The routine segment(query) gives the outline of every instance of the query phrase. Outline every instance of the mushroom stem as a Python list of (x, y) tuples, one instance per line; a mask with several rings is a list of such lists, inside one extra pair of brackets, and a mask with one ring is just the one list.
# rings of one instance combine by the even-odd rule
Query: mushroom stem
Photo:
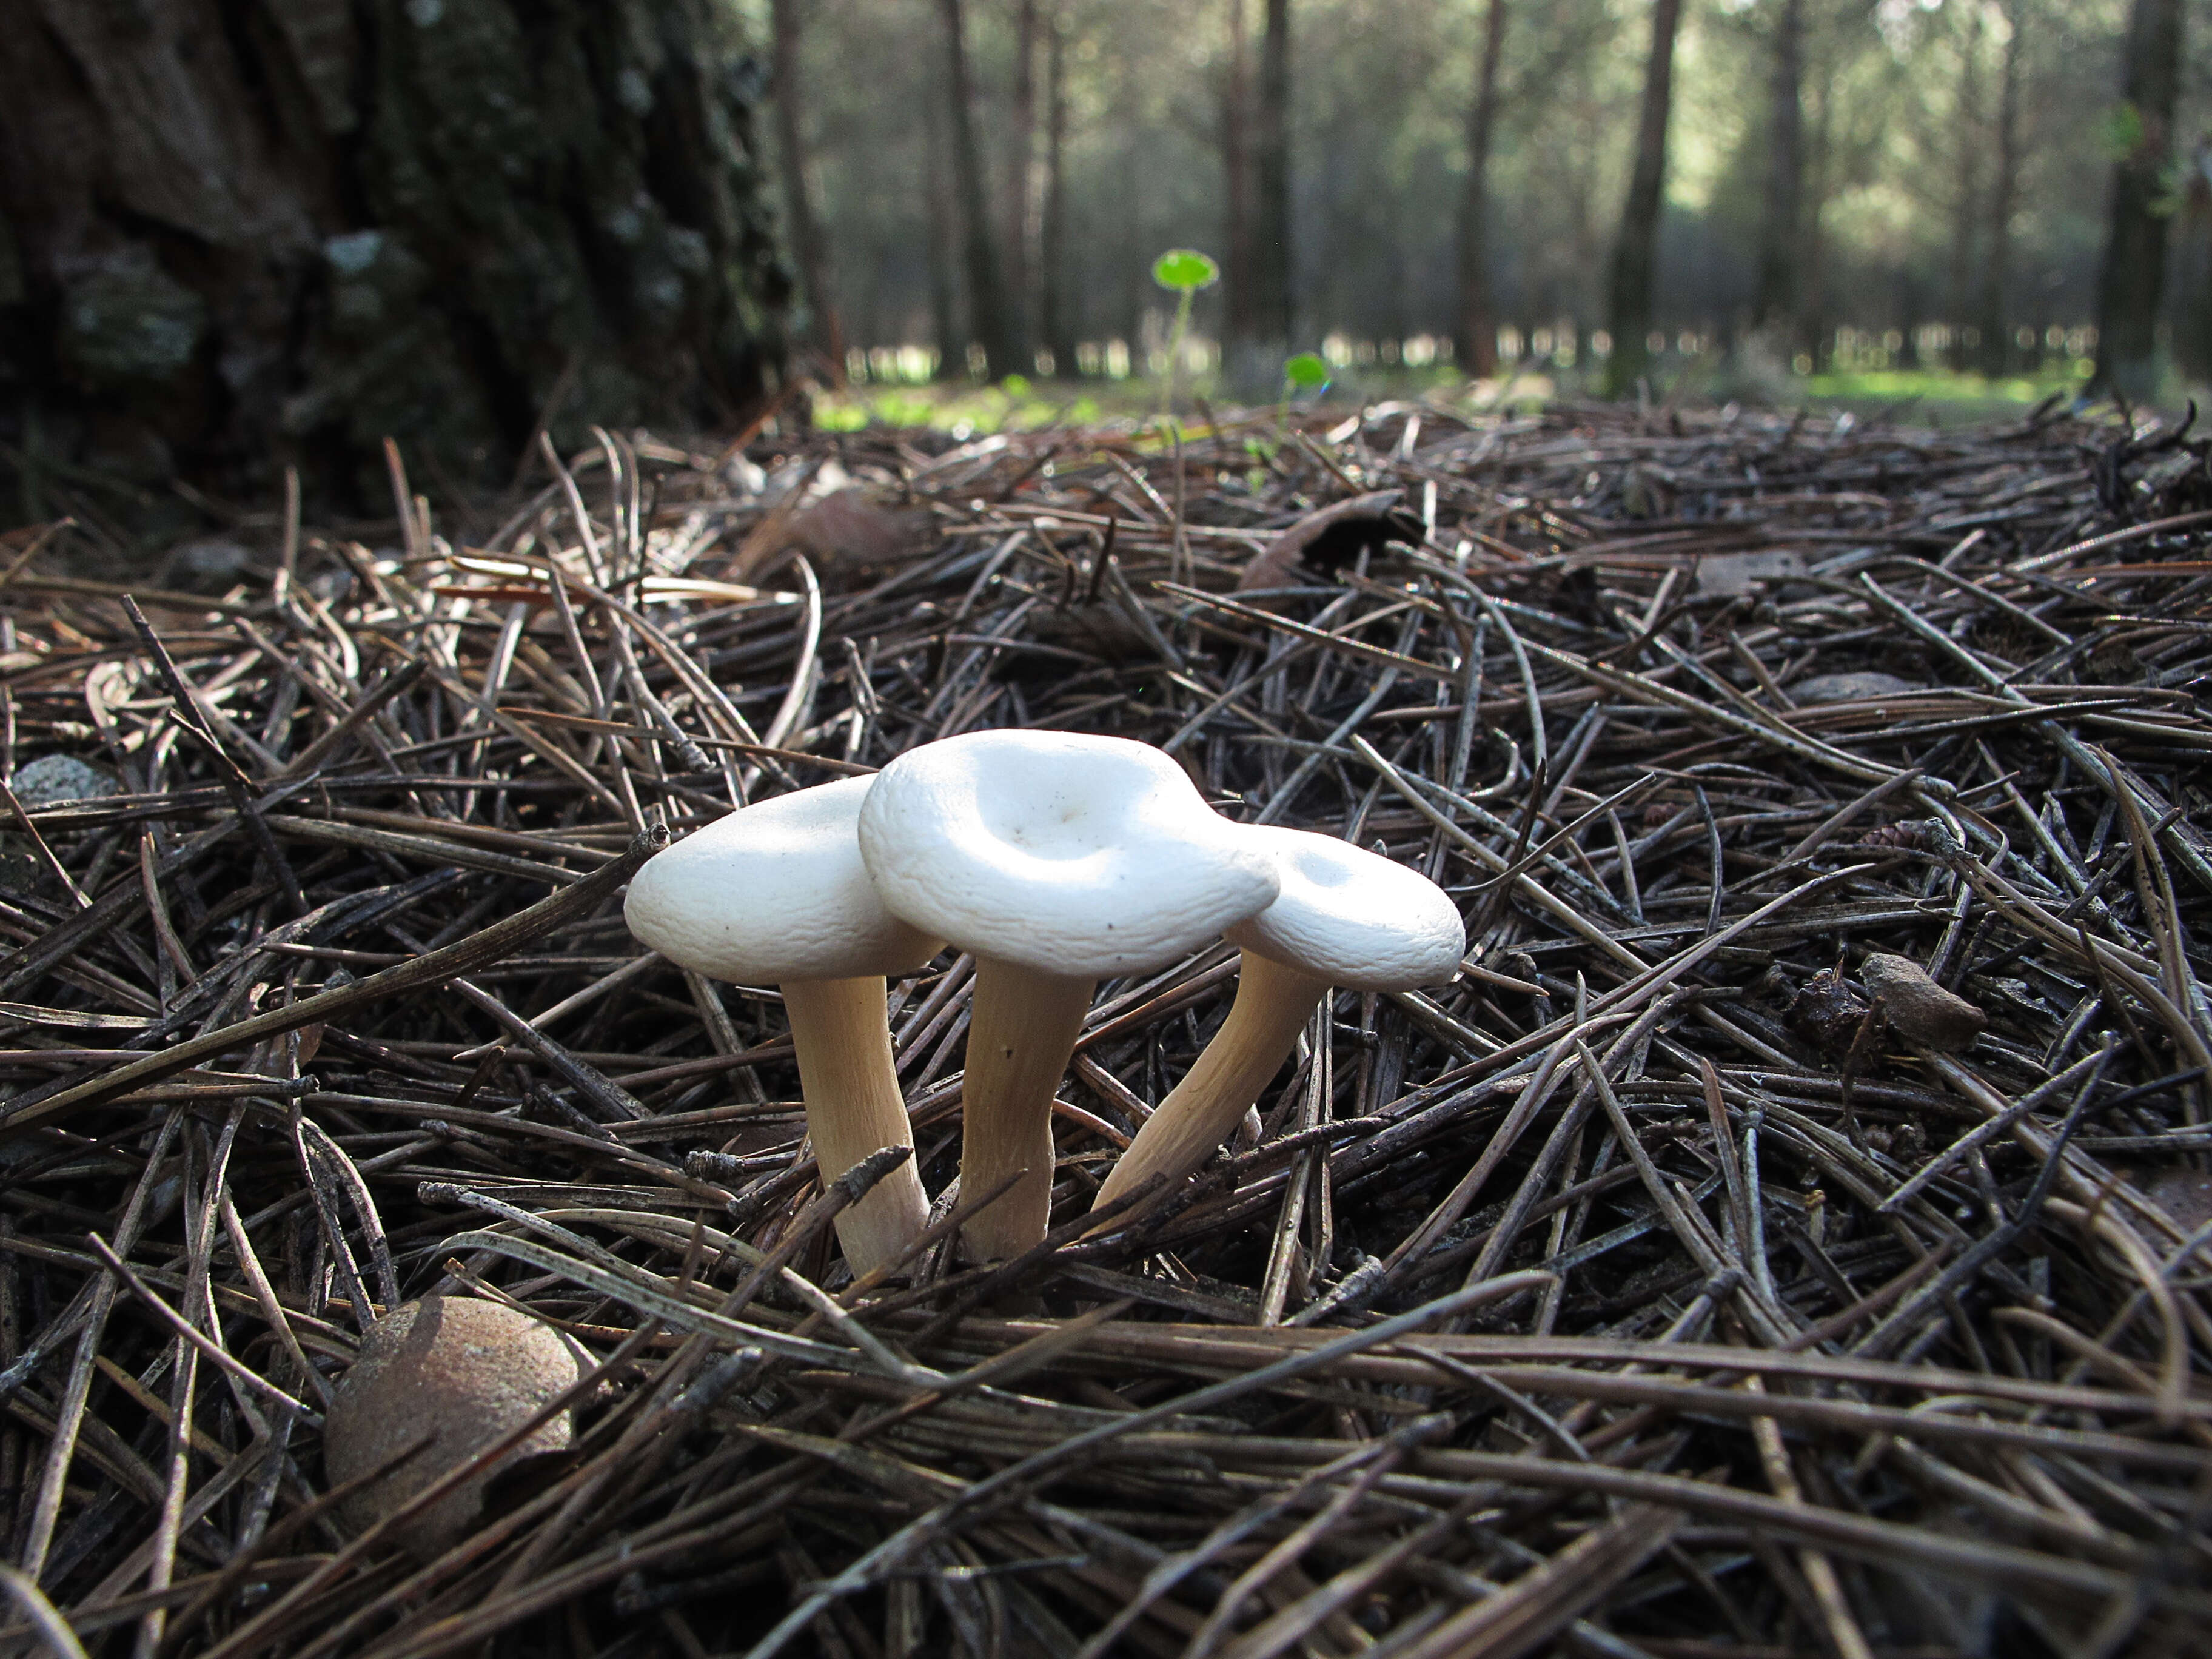
[(1227, 1137), (1288, 1056), (1308, 1018), (1330, 988), (1326, 983), (1248, 949), (1241, 952), (1238, 990), (1229, 1016), (1187, 1074), (1160, 1103), (1110, 1171), (1094, 1203), (1094, 1208), (1109, 1204), (1157, 1174), (1177, 1180), (1194, 1173)]
[[(866, 976), (785, 981), (781, 988), (792, 1033), (816, 1161), (825, 1185), (883, 1146), (913, 1146), (912, 1128), (898, 1085), (885, 1016), (885, 979)], [(843, 1251), (856, 1277), (896, 1258), (925, 1227), (929, 1206), (912, 1158), (879, 1181), (862, 1201), (840, 1212), (834, 1222)]]
[(1095, 991), (1095, 978), (1052, 974), (980, 955), (976, 960), (963, 1092), (963, 1130), (962, 1192), (986, 1194), (1018, 1173), (1018, 1184), (965, 1224), (963, 1239), (971, 1259), (986, 1261), (1012, 1258), (1042, 1240), (1048, 1230), (1054, 1158), (1051, 1105)]

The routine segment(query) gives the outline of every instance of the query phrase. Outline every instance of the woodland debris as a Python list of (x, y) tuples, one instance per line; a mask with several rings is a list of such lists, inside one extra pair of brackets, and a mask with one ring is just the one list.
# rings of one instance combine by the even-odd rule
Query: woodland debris
[(1860, 964), (1860, 975), (1890, 1026), (1906, 1040), (1948, 1053), (1966, 1049), (1987, 1025), (1987, 1018), (1978, 1006), (1938, 985), (1917, 963), (1905, 956), (1874, 952)]
[[(751, 433), (741, 447), (610, 432), (532, 495), (425, 507), (405, 480), (386, 524), (304, 527), (288, 565), (274, 516), (205, 526), (255, 556), (221, 597), (139, 591), (167, 667), (127, 617), (97, 506), (53, 479), (60, 521), (0, 591), (0, 777), (58, 757), (112, 775), (116, 793), (24, 804), (0, 884), (0, 1547), (86, 1645), (237, 1658), (752, 1652), (767, 1639), (856, 1653), (1182, 1653), (1211, 1620), (1224, 1653), (1522, 1636), (1651, 1656), (1809, 1651), (1853, 1626), (1875, 1653), (2184, 1650), (2204, 1626), (2212, 1405), (2203, 1260), (2173, 1261), (2212, 1144), (2206, 849), (2212, 543), (2188, 493), (2104, 412), (1936, 432), (1734, 409), (1487, 410), (1440, 399), (1152, 431)], [(1046, 1234), (1016, 1261), (963, 1266), (951, 1241), (1012, 1188), (956, 1182), (977, 968), (950, 951), (890, 981), (881, 1008), (930, 1216), (907, 1249), (855, 1279), (835, 1224), (876, 1159), (821, 1192), (785, 1002), (768, 985), (691, 975), (630, 939), (621, 889), (662, 840), (962, 733), (1003, 727), (1132, 738), (1165, 750), (1215, 811), (1318, 832), (1434, 881), (1469, 930), (1456, 981), (1324, 995), (1237, 1136), (1188, 1180), (1091, 1208), (1123, 1149), (1221, 1030), (1237, 989), (1234, 947), (1216, 938), (1083, 998), (1050, 1110)], [(605, 1368), (567, 1449), (494, 1482), (486, 1526), (425, 1562), (332, 1531), (322, 1401), (390, 1307), (430, 1294), (507, 1299)], [(915, 527), (889, 555), (798, 562), (775, 505), (851, 487)], [(1968, 1048), (1892, 1052), (1901, 981), (1839, 963), (1932, 962), (1984, 1023)], [(1380, 531), (1231, 596), (1275, 537), (1347, 501), (1396, 492)], [(1701, 562), (1778, 551), (1803, 569), (1739, 594), (1699, 591)]]

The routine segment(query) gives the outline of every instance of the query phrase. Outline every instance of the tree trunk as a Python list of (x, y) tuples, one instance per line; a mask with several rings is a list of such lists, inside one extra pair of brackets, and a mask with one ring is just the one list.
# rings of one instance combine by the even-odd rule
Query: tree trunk
[(804, 134), (804, 105), (801, 71), (801, 0), (772, 0), (773, 61), (772, 94), (776, 109), (778, 146), (792, 244), (808, 310), (809, 337), (824, 360), (831, 384), (842, 386), (845, 380), (845, 345), (832, 275), (828, 240), (813, 205)]
[(2020, 165), (2019, 99), (2024, 19), (2019, 0), (2010, 0), (2005, 9), (2009, 33), (2003, 55), (1997, 115), (1996, 152), (1990, 199), (1987, 252), (1983, 264), (1978, 315), (1980, 368), (1991, 377), (2003, 374), (2008, 367), (2009, 333), (2005, 308), (2005, 286), (2008, 270), (2011, 224), (2016, 208)]
[(1066, 16), (1057, 6), (1047, 24), (1047, 119), (1046, 172), (1040, 228), (1040, 330), (1045, 347), (1053, 354), (1055, 375), (1070, 379), (1079, 374), (1078, 346), (1067, 271), (1065, 153), (1068, 109), (1066, 77)]
[(1255, 124), (1252, 300), (1249, 342), (1261, 355), (1273, 355), (1286, 346), (1292, 334), (1291, 198), (1289, 133), (1291, 86), (1290, 0), (1267, 0), (1267, 25), (1261, 49), (1260, 86)]
[(2188, 228), (2190, 264), (2182, 291), (2189, 296), (2180, 323), (2178, 346), (2183, 370), (2196, 382), (2212, 378), (2212, 136), (2200, 136), (2192, 150), (2183, 193), (2182, 223)]
[(926, 97), (923, 112), (927, 222), (927, 258), (933, 328), (939, 356), (937, 376), (941, 379), (958, 379), (966, 376), (968, 336), (959, 295), (955, 252), (957, 210), (945, 152), (949, 147), (945, 134), (947, 118), (938, 98)]
[(1036, 121), (1035, 63), (1038, 28), (1036, 0), (1018, 0), (1016, 10), (1016, 48), (1005, 193), (1005, 239), (1009, 326), (1017, 343), (1019, 372), (1029, 373), (1035, 368), (1031, 324), (1035, 313), (1030, 252), (1033, 217)]
[(2108, 226), (2097, 293), (2098, 345), (2094, 385), (2137, 402), (2151, 397), (2156, 386), (2156, 320), (2163, 286), (2167, 216), (2161, 210), (2162, 178), (2172, 150), (2172, 131), (2183, 51), (2183, 0), (2133, 0), (2125, 48), (2121, 99), (2130, 115), (2131, 143), (2112, 171)]
[(1222, 108), (1222, 146), (1224, 191), (1224, 332), (1231, 342), (1247, 340), (1253, 331), (1251, 187), (1249, 150), (1250, 110), (1245, 0), (1228, 0), (1230, 47)]
[(1827, 311), (1829, 295), (1825, 276), (1824, 209), (1830, 185), (1832, 100), (1830, 87), (1821, 82), (1815, 65), (1815, 113), (1806, 161), (1802, 210), (1803, 229), (1801, 292), (1796, 331), (1814, 374), (1830, 367), (1832, 356), (1832, 330)]
[(1652, 15), (1652, 41), (1647, 64), (1637, 148), (1612, 265), (1607, 320), (1613, 346), (1607, 369), (1608, 393), (1625, 396), (1649, 370), (1648, 336), (1652, 324), (1659, 226), (1662, 204), (1671, 100), (1672, 64), (1681, 0), (1655, 0)]
[(976, 131), (966, 51), (963, 0), (939, 0), (947, 43), (953, 172), (963, 221), (963, 242), (971, 333), (984, 352), (987, 377), (994, 381), (1018, 369), (1018, 337), (1009, 310)]
[(1489, 0), (1482, 50), (1468, 120), (1468, 161), (1457, 228), (1458, 305), (1456, 356), (1463, 371), (1473, 377), (1490, 377), (1497, 373), (1496, 325), (1491, 295), (1488, 228), (1487, 173), (1495, 123), (1498, 73), (1507, 15), (1506, 0)]
[(1803, 0), (1780, 0), (1775, 35), (1770, 97), (1769, 143), (1771, 158), (1762, 231), (1755, 313), (1756, 325), (1772, 331), (1786, 356), (1799, 292), (1798, 262), (1802, 234), (1802, 119), (1801, 100)]
[(1126, 343), (1133, 374), (1145, 373), (1142, 334), (1149, 266), (1154, 249), (1148, 249), (1144, 216), (1147, 200), (1138, 152), (1139, 126), (1138, 68), (1126, 47), (1116, 52), (1110, 127), (1119, 135), (1115, 164), (1114, 220), (1119, 234), (1119, 258), (1109, 262), (1115, 277), (1110, 307), (1110, 330)]
[[(1950, 368), (1963, 372), (1972, 360), (1966, 337), (1968, 317), (1973, 313), (1971, 291), (1979, 191), (1981, 103), (1980, 61), (1984, 25), (1982, 8), (1978, 4), (1968, 8), (1955, 105), (1954, 143), (1958, 167), (1954, 186), (1948, 301), (1952, 340), (1948, 354)], [(1985, 339), (1978, 339), (1975, 349), (1984, 353), (1991, 349)], [(2002, 343), (1994, 349), (2002, 355)]]
[(380, 443), (392, 434), (428, 480), (459, 488), (505, 482), (543, 417), (559, 442), (585, 441), (586, 422), (697, 428), (756, 408), (778, 373), (787, 283), (758, 178), (752, 105), (726, 12), (700, 0), (448, 0), (443, 7), (309, 0), (254, 8), (184, 0), (88, 6), (81, 0), (0, 0), (0, 220), (13, 230), (25, 280), (0, 300), (0, 427), (20, 448), (150, 483), (179, 471), (234, 499), (265, 493), (280, 463), (300, 464), (312, 488), (365, 505), (388, 498)]

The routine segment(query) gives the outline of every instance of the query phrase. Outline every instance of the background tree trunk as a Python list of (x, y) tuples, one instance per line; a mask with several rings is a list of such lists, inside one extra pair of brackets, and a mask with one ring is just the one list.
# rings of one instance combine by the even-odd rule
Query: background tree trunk
[(1224, 332), (1231, 342), (1245, 340), (1252, 335), (1252, 264), (1251, 184), (1249, 149), (1251, 112), (1245, 0), (1228, 0), (1230, 50), (1224, 88), (1221, 127), (1224, 191)]
[(1833, 181), (1832, 125), (1833, 100), (1820, 64), (1814, 65), (1814, 115), (1801, 187), (1802, 236), (1796, 333), (1814, 374), (1832, 367), (1833, 330), (1829, 313), (1831, 296), (1826, 266), (1825, 210)]
[(1018, 337), (1009, 310), (975, 125), (967, 58), (963, 0), (939, 0), (948, 53), (951, 161), (963, 222), (963, 242), (971, 337), (983, 349), (986, 376), (994, 381), (1018, 369)]
[(751, 127), (757, 88), (722, 10), (698, 0), (444, 0), (443, 5), (314, 0), (236, 9), (210, 0), (138, 0), (125, 8), (64, 0), (0, 0), (0, 214), (19, 249), (24, 281), (0, 300), (0, 422), (19, 449), (152, 483), (179, 472), (234, 498), (265, 493), (283, 461), (362, 505), (387, 499), (380, 444), (392, 434), (430, 488), (505, 482), (542, 416), (558, 441), (582, 441), (586, 422), (699, 428), (756, 407), (777, 374), (788, 278), (779, 261)]
[(1802, 0), (1780, 0), (1773, 49), (1768, 139), (1771, 157), (1754, 313), (1756, 326), (1777, 331), (1777, 343), (1786, 356), (1790, 344), (1788, 331), (1794, 319), (1799, 289), (1798, 264), (1802, 237), (1802, 118), (1801, 98), (1802, 37)]
[(2167, 216), (2162, 210), (2163, 174), (2172, 154), (2183, 46), (2183, 0), (2133, 0), (2124, 52), (2122, 98), (2131, 143), (2113, 169), (2107, 231), (2098, 286), (2095, 386), (2139, 401), (2154, 393), (2156, 376), (2156, 321), (2163, 286)]
[(946, 154), (950, 146), (945, 131), (949, 122), (939, 99), (926, 99), (923, 111), (927, 201), (927, 258), (933, 331), (939, 356), (937, 378), (958, 379), (967, 375), (968, 335), (959, 293), (956, 255), (957, 212)]
[(1036, 152), (1036, 61), (1038, 31), (1036, 0), (1018, 0), (1016, 9), (1016, 46), (1005, 193), (1004, 221), (1009, 326), (1017, 343), (1018, 371), (1026, 374), (1034, 370), (1033, 323), (1036, 308), (1032, 289), (1031, 245)]
[(1656, 0), (1636, 154), (1613, 259), (1607, 323), (1613, 343), (1607, 375), (1610, 395), (1624, 396), (1649, 369), (1648, 335), (1651, 327), (1659, 226), (1663, 201), (1674, 53), (1681, 0)]
[(1053, 353), (1055, 375), (1072, 378), (1079, 373), (1072, 294), (1068, 291), (1066, 167), (1065, 156), (1068, 108), (1066, 74), (1067, 20), (1062, 9), (1056, 7), (1046, 24), (1047, 76), (1046, 172), (1040, 224), (1040, 332), (1046, 348)]
[[(1954, 190), (1948, 270), (1951, 343), (1948, 356), (1950, 368), (1964, 372), (1973, 357), (1966, 341), (1967, 322), (1973, 311), (1972, 294), (1977, 214), (1983, 199), (1979, 187), (1981, 157), (1980, 62), (1984, 23), (1983, 9), (1978, 4), (1967, 8), (1953, 125), (1953, 149), (1958, 168)], [(1975, 350), (1986, 350), (1986, 341), (1979, 341)]]
[(824, 360), (832, 385), (843, 385), (845, 378), (845, 347), (827, 238), (813, 205), (804, 131), (804, 99), (801, 72), (802, 0), (772, 0), (773, 66), (772, 94), (776, 107), (777, 142), (792, 246), (808, 309), (809, 337)]
[(2186, 260), (2181, 292), (2187, 296), (2178, 332), (2177, 349), (2184, 372), (2197, 381), (2212, 378), (2212, 136), (2200, 135), (2192, 149), (2182, 191), (2181, 222), (2186, 231)]
[(1290, 0), (1267, 0), (1254, 136), (1253, 173), (1255, 188), (1252, 219), (1252, 275), (1249, 345), (1258, 358), (1278, 355), (1289, 343), (1292, 331), (1290, 139)]
[(1469, 113), (1468, 173), (1461, 202), (1457, 231), (1458, 295), (1457, 361), (1466, 374), (1484, 378), (1497, 371), (1497, 330), (1491, 297), (1488, 217), (1488, 167), (1495, 124), (1499, 68), (1507, 17), (1506, 0), (1489, 0), (1482, 50)]
[(2003, 55), (1997, 114), (1996, 150), (1990, 198), (1987, 253), (1983, 263), (1978, 319), (1980, 368), (1988, 375), (2001, 375), (2007, 370), (2010, 343), (2005, 299), (2012, 222), (2016, 209), (2020, 161), (2019, 101), (2024, 18), (2018, 0), (2010, 0), (2005, 9), (2009, 32)]

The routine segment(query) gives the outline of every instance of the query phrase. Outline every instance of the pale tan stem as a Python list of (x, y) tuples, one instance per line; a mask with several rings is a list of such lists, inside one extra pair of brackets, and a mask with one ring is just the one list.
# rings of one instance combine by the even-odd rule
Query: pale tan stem
[[(781, 987), (792, 1033), (815, 1156), (823, 1182), (834, 1180), (874, 1152), (886, 1146), (913, 1146), (911, 1125), (899, 1089), (886, 1021), (884, 980), (879, 976), (787, 981)], [(926, 1226), (928, 1205), (918, 1171), (912, 1159), (884, 1177), (861, 1201), (837, 1214), (834, 1224), (848, 1263), (856, 1277), (894, 1259)]]
[(1300, 972), (1249, 950), (1242, 952), (1238, 992), (1226, 1020), (1186, 1076), (1160, 1103), (1111, 1170), (1093, 1206), (1109, 1204), (1156, 1174), (1177, 1181), (1194, 1172), (1228, 1136), (1289, 1055), (1304, 1024), (1329, 987)]
[(965, 1224), (963, 1238), (970, 1258), (987, 1261), (1012, 1258), (1042, 1241), (1048, 1229), (1054, 1158), (1051, 1105), (1095, 991), (1095, 979), (1054, 975), (977, 956), (963, 1090), (963, 1139), (961, 1185), (963, 1194), (984, 1194), (1018, 1172), (1023, 1177), (1012, 1190)]

